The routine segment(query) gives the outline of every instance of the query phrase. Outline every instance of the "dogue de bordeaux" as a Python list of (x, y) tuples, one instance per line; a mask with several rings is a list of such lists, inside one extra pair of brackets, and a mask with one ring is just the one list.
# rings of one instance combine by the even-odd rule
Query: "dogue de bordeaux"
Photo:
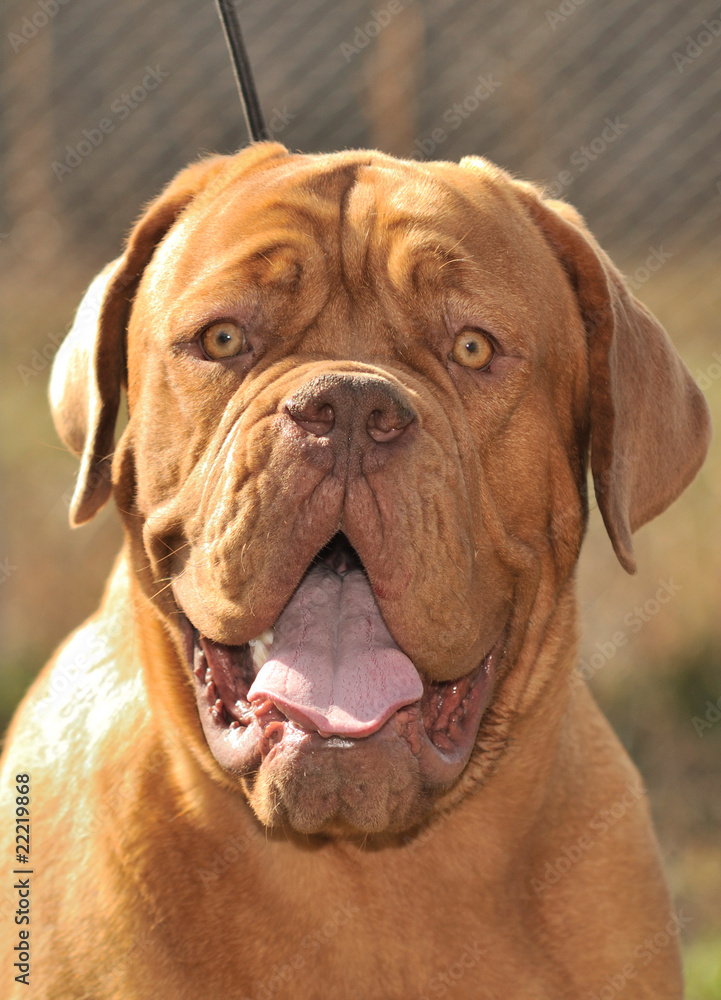
[[(70, 638), (31, 688), (9, 731), (2, 777), (4, 832), (14, 814), (17, 779), (28, 777), (31, 827), (29, 863), (13, 830), (5, 836), (5, 869), (31, 890), (3, 931), (2, 995), (60, 1000), (281, 1000), (411, 1000), (441, 996), (490, 1000), (588, 1000), (623, 982), (623, 1000), (678, 1000), (683, 991), (674, 917), (639, 776), (574, 670), (577, 648), (574, 572), (588, 516), (587, 464), (610, 539), (624, 569), (634, 572), (631, 533), (665, 509), (694, 477), (708, 448), (709, 418), (705, 402), (658, 323), (633, 296), (574, 210), (479, 158), (419, 164), (368, 151), (303, 156), (264, 142), (233, 156), (208, 158), (182, 171), (141, 217), (122, 256), (93, 282), (54, 364), (50, 397), (59, 436), (81, 460), (70, 520), (86, 523), (113, 494), (127, 537), (98, 612)], [(121, 389), (127, 390), (129, 421), (114, 444)]]

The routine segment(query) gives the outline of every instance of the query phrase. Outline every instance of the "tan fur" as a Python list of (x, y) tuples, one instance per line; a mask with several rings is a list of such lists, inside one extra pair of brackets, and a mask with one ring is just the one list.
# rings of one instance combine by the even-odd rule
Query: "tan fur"
[[(2, 763), (3, 817), (11, 816), (14, 775), (28, 771), (32, 785), (31, 988), (16, 984), (2, 995), (60, 1000), (259, 998), (398, 1000), (442, 995), (491, 1000), (585, 1000), (623, 976), (625, 1000), (676, 1000), (683, 995), (677, 941), (652, 954), (645, 941), (665, 932), (672, 914), (640, 778), (573, 669), (577, 644), (574, 571), (587, 519), (586, 472), (589, 455), (599, 504), (620, 562), (632, 571), (631, 532), (667, 507), (698, 470), (709, 440), (706, 405), (659, 325), (629, 292), (576, 213), (481, 160), (419, 165), (369, 151), (304, 157), (262, 143), (233, 157), (209, 159), (182, 172), (139, 221), (124, 253), (89, 294), (56, 364), (51, 397), (59, 433), (83, 461), (70, 517), (77, 525), (91, 517), (111, 493), (109, 466), (121, 386), (127, 389), (130, 418), (112, 459), (112, 489), (128, 536), (98, 613), (68, 640), (29, 691), (12, 725)], [(220, 643), (243, 644), (276, 620), (314, 554), (340, 529), (359, 552), (392, 636), (426, 677), (441, 681), (465, 675), (499, 642), (503, 659), (470, 762), (454, 785), (430, 794), (403, 758), (389, 762), (371, 741), (357, 752), (337, 816), (321, 810), (332, 777), (324, 759), (306, 776), (291, 761), (240, 780), (219, 765), (204, 739), (184, 657), (178, 609)], [(289, 437), (283, 402), (327, 372), (382, 379), (417, 416), (415, 436), (402, 448), (351, 450), (343, 475)], [(186, 345), (201, 326), (233, 314), (248, 327), (255, 354), (221, 367), (193, 360)], [(504, 347), (488, 379), (448, 362), (454, 331), (465, 325), (488, 329)], [(18, 927), (6, 921), (1, 935), (6, 983)]]

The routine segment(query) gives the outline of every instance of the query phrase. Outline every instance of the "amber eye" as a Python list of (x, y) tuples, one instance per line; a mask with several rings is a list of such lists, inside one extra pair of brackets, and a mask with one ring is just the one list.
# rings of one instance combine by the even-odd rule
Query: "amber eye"
[(491, 361), (494, 355), (494, 349), (489, 339), (482, 333), (476, 329), (468, 328), (461, 331), (456, 338), (452, 353), (453, 360), (460, 365), (476, 370), (484, 369)]
[(205, 330), (200, 339), (204, 350), (209, 358), (216, 360), (233, 357), (241, 353), (247, 345), (243, 329), (230, 321), (224, 321), (215, 324)]

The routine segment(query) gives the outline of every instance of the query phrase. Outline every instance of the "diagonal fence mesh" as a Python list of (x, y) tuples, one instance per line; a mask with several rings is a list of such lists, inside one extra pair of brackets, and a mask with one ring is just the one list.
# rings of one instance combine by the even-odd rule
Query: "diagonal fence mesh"
[[(680, 4), (672, 0), (614, 0), (602, 4), (584, 0), (526, 0), (510, 5), (497, 0), (482, 4), (467, 0), (390, 0), (373, 8), (356, 0), (338, 4), (324, 0), (258, 0), (238, 6), (270, 131), (289, 147), (310, 151), (372, 145), (404, 157), (456, 159), (465, 154), (483, 154), (520, 175), (543, 182), (583, 210), (601, 241), (630, 254), (665, 239), (687, 250), (719, 239), (721, 156), (721, 11), (709, 0)], [(101, 0), (26, 0), (5, 5), (1, 16), (5, 51), (0, 78), (3, 101), (0, 134), (9, 154), (2, 161), (1, 231), (21, 222), (9, 249), (49, 220), (61, 229), (46, 256), (80, 243), (96, 252), (112, 253), (140, 207), (180, 167), (203, 151), (230, 152), (246, 141), (227, 53), (212, 0), (106, 3)]]

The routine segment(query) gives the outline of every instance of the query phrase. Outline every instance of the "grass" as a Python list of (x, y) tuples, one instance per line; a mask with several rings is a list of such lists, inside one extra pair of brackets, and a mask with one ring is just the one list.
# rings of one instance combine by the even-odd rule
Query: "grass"
[(721, 935), (715, 937), (696, 940), (685, 946), (683, 954), (687, 988), (687, 1000), (718, 1000), (721, 996)]

